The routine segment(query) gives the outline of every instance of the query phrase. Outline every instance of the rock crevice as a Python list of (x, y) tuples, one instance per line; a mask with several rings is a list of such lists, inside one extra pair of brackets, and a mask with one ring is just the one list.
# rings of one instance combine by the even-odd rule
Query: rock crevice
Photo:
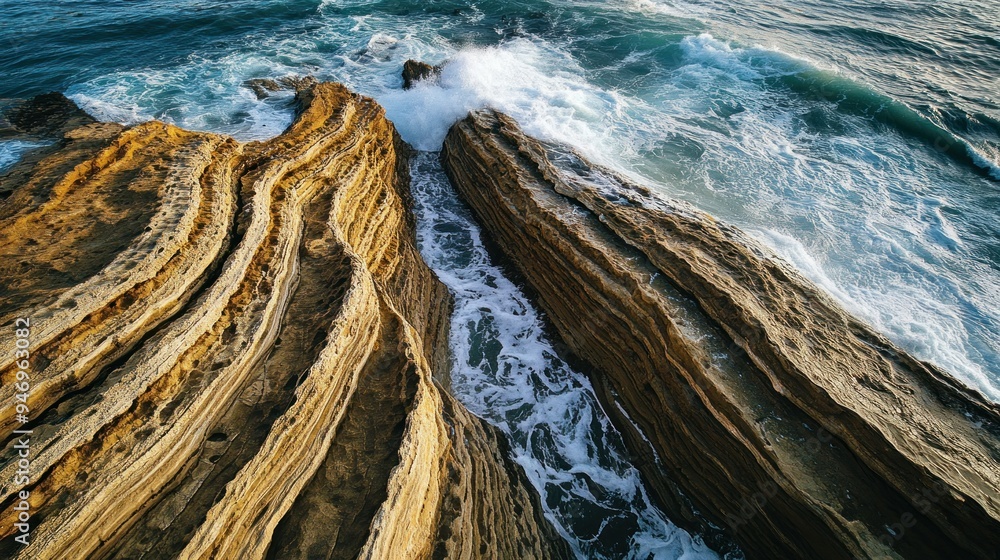
[(481, 111), (456, 124), (447, 136), (441, 158), (451, 180), (493, 240), (533, 292), (565, 346), (589, 371), (613, 418), (639, 459), (640, 469), (672, 517), (703, 533), (722, 550), (731, 538), (751, 557), (863, 558), (946, 556), (994, 558), (1000, 543), (1000, 409), (931, 365), (914, 359), (849, 314), (818, 289), (740, 231), (682, 203), (655, 197), (646, 189), (559, 146), (544, 144), (526, 136), (512, 119), (494, 111)]
[[(14, 415), (14, 338), (0, 339), (0, 424), (6, 444), (0, 460), (0, 556), (20, 558), (285, 558), (304, 557), (428, 558), (443, 550), (471, 559), (486, 542), (497, 557), (566, 557), (568, 548), (542, 516), (540, 503), (516, 465), (501, 455), (502, 437), (446, 394), (434, 377), (446, 375), (450, 296), (417, 253), (408, 201), (407, 148), (376, 103), (335, 84), (305, 84), (298, 92), (299, 115), (287, 131), (270, 141), (242, 144), (224, 136), (186, 131), (157, 121), (127, 128), (89, 121), (60, 126), (47, 114), (43, 125), (56, 133), (56, 145), (30, 156), (0, 179), (0, 235), (4, 272), (0, 313), (6, 326), (22, 315), (32, 318), (30, 422), (23, 426)], [(16, 428), (32, 429), (30, 483), (14, 485)], [(28, 547), (14, 542), (19, 491), (30, 491), (31, 533)]]

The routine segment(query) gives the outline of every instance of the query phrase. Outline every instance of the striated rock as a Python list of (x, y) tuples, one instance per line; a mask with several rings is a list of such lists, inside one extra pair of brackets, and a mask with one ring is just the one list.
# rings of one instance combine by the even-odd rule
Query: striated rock
[(717, 547), (730, 537), (752, 558), (862, 558), (937, 557), (996, 558), (1000, 540), (1000, 408), (931, 365), (914, 359), (859, 321), (742, 232), (684, 204), (651, 196), (648, 191), (557, 146), (545, 145), (524, 135), (512, 118), (486, 110), (473, 114), (450, 129), (441, 158), (452, 182), (531, 289), (569, 352), (587, 369), (657, 497), (674, 519), (705, 533)]
[(434, 78), (440, 75), (441, 70), (441, 66), (432, 66), (426, 63), (409, 59), (404, 64), (402, 74), (404, 89), (411, 89), (417, 81), (421, 81)]
[[(542, 516), (539, 499), (505, 453), (503, 437), (443, 392), (433, 374), (447, 372), (448, 292), (422, 261), (415, 247), (409, 203), (406, 147), (375, 102), (335, 84), (318, 84), (297, 93), (301, 114), (285, 133), (267, 142), (241, 144), (229, 138), (152, 122), (129, 128), (92, 122), (69, 131), (59, 148), (14, 167), (0, 182), (12, 195), (0, 204), (0, 321), (10, 329), (16, 317), (31, 318), (29, 424), (15, 417), (17, 363), (13, 337), (0, 338), (0, 424), (4, 440), (0, 463), (0, 556), (18, 558), (380, 558), (565, 557), (569, 549)], [(17, 429), (30, 429), (30, 481), (17, 484)], [(30, 545), (15, 543), (21, 491), (30, 492)]]

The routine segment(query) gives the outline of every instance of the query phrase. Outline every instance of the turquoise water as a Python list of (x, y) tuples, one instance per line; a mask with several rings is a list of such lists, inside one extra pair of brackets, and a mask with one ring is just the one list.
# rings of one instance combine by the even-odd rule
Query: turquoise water
[[(380, 101), (406, 140), (424, 152), (438, 150), (447, 128), (469, 110), (489, 105), (514, 115), (531, 134), (570, 144), (590, 157), (738, 225), (768, 245), (847, 307), (915, 355), (937, 364), (993, 399), (1000, 400), (1000, 40), (1000, 9), (994, 1), (691, 1), (327, 1), (0, 1), (0, 99), (62, 90), (99, 118), (131, 123), (153, 118), (248, 139), (268, 138), (291, 122), (288, 93), (261, 100), (240, 85), (247, 78), (305, 74), (341, 82)], [(445, 237), (431, 213), (421, 213), (420, 225), (425, 255), (457, 294), (482, 305), (455, 317), (456, 392), (470, 407), (511, 434), (517, 456), (548, 503), (547, 512), (583, 556), (677, 557), (705, 553), (697, 539), (675, 528), (649, 503), (617, 443), (598, 405), (592, 402), (586, 380), (549, 355), (529, 316), (511, 320), (510, 297), (497, 298), (491, 290), (500, 280), (474, 283), (491, 266), (487, 260), (471, 266), (472, 252), (434, 241)], [(433, 198), (442, 209), (455, 202), (430, 155), (418, 160), (418, 210)], [(408, 57), (445, 65), (440, 81), (403, 92), (399, 72)], [(594, 431), (572, 435), (564, 418), (552, 416), (551, 396), (566, 391)], [(474, 226), (455, 212), (448, 233), (456, 239), (479, 239)], [(590, 508), (611, 508), (609, 527), (584, 527)], [(0, 142), (0, 168), (31, 146)], [(599, 489), (588, 496), (579, 491), (583, 471)], [(528, 445), (537, 430), (552, 430), (545, 445)], [(520, 422), (505, 417), (510, 410), (522, 410)], [(510, 375), (496, 376), (502, 363)]]
[[(0, 32), (0, 98), (63, 90), (99, 117), (128, 123), (156, 118), (248, 139), (270, 137), (290, 122), (285, 98), (259, 101), (240, 84), (247, 78), (305, 74), (341, 81), (382, 101), (407, 140), (424, 150), (437, 150), (447, 126), (470, 109), (490, 105), (514, 114), (533, 134), (573, 144), (595, 159), (651, 181), (665, 193), (685, 199), (740, 226), (765, 241), (848, 307), (916, 355), (934, 362), (992, 398), (1000, 399), (1000, 229), (996, 216), (1000, 203), (1000, 20), (991, 2), (741, 2), (713, 1), (674, 3), (651, 0), (518, 2), (292, 1), (64, 1), (5, 1), (0, 4), (5, 24)], [(448, 63), (439, 85), (401, 93), (399, 71), (406, 58)]]

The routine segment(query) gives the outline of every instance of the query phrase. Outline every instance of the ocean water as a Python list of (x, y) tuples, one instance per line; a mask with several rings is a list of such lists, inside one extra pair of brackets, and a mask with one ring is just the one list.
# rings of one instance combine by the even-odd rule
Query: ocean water
[[(287, 92), (261, 101), (240, 84), (248, 78), (306, 74), (339, 82), (379, 100), (405, 139), (424, 152), (437, 151), (449, 126), (472, 109), (490, 106), (515, 116), (530, 134), (571, 145), (587, 156), (743, 228), (892, 340), (995, 400), (1000, 399), (1000, 9), (994, 0), (700, 1), (631, 0), (405, 1), (146, 0), (0, 0), (0, 98), (23, 97), (59, 89), (99, 118), (131, 123), (154, 118), (249, 140), (274, 136), (292, 120)], [(583, 557), (691, 558), (708, 553), (698, 539), (678, 530), (650, 504), (584, 377), (559, 362), (538, 328), (537, 313), (481, 251), (479, 233), (444, 182), (435, 158), (424, 153), (413, 164), (423, 253), (458, 297), (451, 348), (456, 353), (455, 392), (472, 409), (510, 434), (518, 460), (542, 492), (548, 514)], [(400, 70), (408, 57), (444, 66), (440, 79), (402, 92)], [(0, 141), (0, 170), (33, 146)], [(607, 526), (588, 526), (589, 513), (607, 510)]]
[(539, 315), (522, 291), (491, 261), (470, 211), (457, 198), (434, 153), (422, 152), (410, 164), (418, 232), (418, 243), (425, 259), (456, 297), (450, 344), (456, 362), (451, 379), (452, 387), (471, 411), (502, 429), (509, 436), (514, 457), (543, 497), (548, 517), (581, 558), (684, 558), (688, 560), (719, 558), (698, 538), (676, 527), (651, 503), (637, 471), (630, 463), (621, 436), (607, 418), (587, 377), (575, 371), (558, 356), (546, 335)]

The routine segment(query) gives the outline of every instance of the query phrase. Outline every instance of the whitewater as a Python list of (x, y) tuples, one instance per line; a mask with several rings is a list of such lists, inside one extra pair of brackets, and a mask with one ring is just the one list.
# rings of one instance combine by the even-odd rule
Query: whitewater
[[(301, 74), (339, 82), (380, 102), (404, 139), (421, 152), (411, 165), (421, 251), (456, 297), (451, 343), (455, 365), (451, 388), (468, 407), (508, 433), (517, 459), (542, 494), (547, 514), (581, 557), (694, 558), (715, 556), (698, 538), (675, 527), (651, 502), (585, 377), (558, 358), (529, 299), (490, 260), (476, 226), (443, 177), (435, 156), (450, 125), (476, 108), (491, 107), (514, 116), (531, 135), (567, 145), (667, 196), (682, 199), (749, 232), (858, 316), (917, 357), (934, 363), (993, 400), (1000, 400), (1000, 24), (988, 2), (855, 2), (667, 2), (647, 0), (497, 2), (233, 1), (209, 4), (197, 0), (125, 2), (0, 2), (7, 23), (0, 32), (1, 99), (61, 90), (98, 118), (132, 124), (153, 118), (249, 140), (273, 137), (292, 121), (291, 92), (259, 99), (242, 84), (249, 79)], [(440, 78), (402, 91), (400, 69), (407, 58), (442, 65)], [(0, 171), (38, 144), (0, 140)], [(596, 510), (606, 519), (601, 526), (587, 525)]]

